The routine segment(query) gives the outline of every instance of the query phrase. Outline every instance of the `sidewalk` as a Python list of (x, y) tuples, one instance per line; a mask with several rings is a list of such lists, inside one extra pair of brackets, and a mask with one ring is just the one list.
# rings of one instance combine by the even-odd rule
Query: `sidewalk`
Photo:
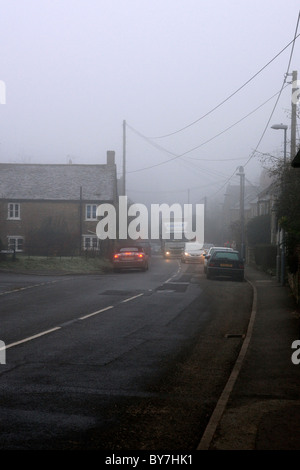
[[(264, 273), (248, 267), (245, 274), (256, 290), (257, 296), (256, 309), (251, 338), (246, 353), (223, 414), (213, 438), (210, 443), (209, 450), (300, 450), (300, 365), (293, 364), (291, 358), (296, 349), (292, 349), (292, 343), (299, 338), (299, 311), (288, 286), (282, 287), (275, 279)], [(297, 357), (300, 358), (300, 352)]]

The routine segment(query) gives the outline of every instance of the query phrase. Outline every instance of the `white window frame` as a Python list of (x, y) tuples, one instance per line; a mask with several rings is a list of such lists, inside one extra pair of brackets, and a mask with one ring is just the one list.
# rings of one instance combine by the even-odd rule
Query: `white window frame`
[(99, 239), (97, 236), (89, 235), (83, 235), (82, 241), (83, 245), (83, 249), (89, 251), (93, 250), (94, 251), (99, 251), (100, 249)]
[[(15, 252), (23, 252), (24, 248), (24, 237), (20, 236), (16, 236), (10, 235), (11, 236), (7, 236), (7, 239), (8, 249), (15, 249)], [(14, 241), (13, 246), (12, 245), (12, 241)]]
[(10, 202), (8, 204), (8, 214), (7, 219), (10, 220), (20, 220), (21, 218), (21, 213), (20, 215), (21, 207), (20, 203), (16, 203)]
[(88, 221), (93, 221), (97, 220), (97, 218), (96, 213), (98, 204), (86, 204), (85, 213), (85, 220)]

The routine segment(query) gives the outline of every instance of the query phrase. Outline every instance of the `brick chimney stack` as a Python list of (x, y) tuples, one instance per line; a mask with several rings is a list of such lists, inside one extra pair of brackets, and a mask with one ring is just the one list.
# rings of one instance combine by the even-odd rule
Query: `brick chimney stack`
[(107, 165), (111, 166), (115, 165), (115, 151), (109, 150), (107, 152)]

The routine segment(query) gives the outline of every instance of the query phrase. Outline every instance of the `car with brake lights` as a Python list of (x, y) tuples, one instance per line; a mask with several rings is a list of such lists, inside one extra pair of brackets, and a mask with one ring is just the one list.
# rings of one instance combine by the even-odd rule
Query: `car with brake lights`
[(244, 261), (241, 257), (238, 251), (225, 251), (223, 250), (219, 251), (215, 250), (209, 259), (207, 265), (207, 270), (206, 275), (207, 279), (210, 279), (218, 277), (228, 277), (242, 282), (244, 279)]
[(114, 271), (117, 272), (121, 270), (140, 270), (144, 271), (148, 270), (149, 266), (149, 255), (145, 251), (143, 247), (136, 245), (138, 246), (123, 246), (118, 249), (114, 252), (112, 262)]

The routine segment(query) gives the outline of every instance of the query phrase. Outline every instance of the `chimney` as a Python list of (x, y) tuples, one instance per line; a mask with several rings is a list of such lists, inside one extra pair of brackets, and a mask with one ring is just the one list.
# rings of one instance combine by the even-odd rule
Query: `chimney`
[(107, 152), (107, 165), (111, 166), (115, 165), (115, 151), (109, 150)]

